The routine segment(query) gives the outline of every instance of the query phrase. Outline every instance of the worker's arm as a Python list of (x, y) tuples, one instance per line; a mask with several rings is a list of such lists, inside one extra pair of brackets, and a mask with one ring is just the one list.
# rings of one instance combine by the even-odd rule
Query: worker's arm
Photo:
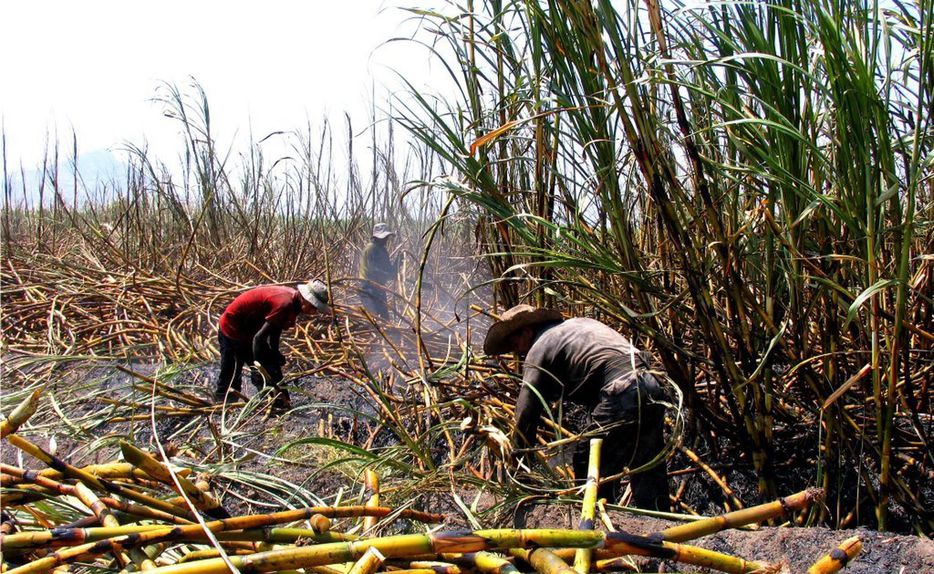
[(281, 329), (273, 329), (268, 338), (268, 343), (270, 350), (270, 356), (274, 358), (276, 361), (277, 366), (282, 366), (286, 363), (284, 356), (280, 350), (280, 343)]
[(515, 416), (517, 435), (514, 441), (519, 448), (529, 448), (535, 446), (535, 441), (542, 415), (548, 408), (549, 403), (554, 400), (558, 384), (553, 375), (549, 373), (535, 363), (527, 360), (524, 370), (522, 387), (517, 400)]
[(514, 440), (515, 445), (520, 448), (529, 448), (533, 446), (539, 425), (543, 407), (542, 402), (539, 397), (530, 387), (523, 385), (517, 400), (515, 415), (516, 433)]
[[(254, 360), (263, 363), (265, 359), (272, 357), (277, 353), (279, 337), (281, 333), (281, 329), (267, 320), (253, 338), (252, 347), (253, 356)], [(274, 339), (275, 348), (271, 344)]]
[(360, 259), (359, 270), (359, 274), (362, 279), (372, 280), (371, 274), (372, 270), (371, 256), (372, 248), (371, 244), (365, 247)]

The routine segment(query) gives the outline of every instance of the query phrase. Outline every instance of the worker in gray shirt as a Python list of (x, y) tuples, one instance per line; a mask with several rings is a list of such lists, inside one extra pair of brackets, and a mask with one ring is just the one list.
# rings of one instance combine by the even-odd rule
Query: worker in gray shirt
[[(559, 311), (519, 305), (508, 310), (490, 327), (484, 342), (484, 352), (488, 355), (515, 352), (524, 357), (523, 384), (516, 405), (516, 445), (523, 448), (534, 447), (542, 415), (547, 405), (562, 398), (590, 409), (590, 431), (604, 439), (599, 476), (607, 477), (620, 473), (626, 468), (635, 469), (655, 459), (664, 449), (665, 392), (650, 372), (650, 356), (634, 347), (631, 342), (607, 325), (588, 318), (563, 319)], [(631, 475), (632, 505), (641, 508), (669, 511), (669, 491), (665, 461), (661, 460), (657, 465), (647, 470)], [(587, 476), (588, 444), (582, 441), (573, 455), (575, 475), (580, 479)], [(619, 480), (601, 485), (600, 495), (615, 503), (621, 494)]]

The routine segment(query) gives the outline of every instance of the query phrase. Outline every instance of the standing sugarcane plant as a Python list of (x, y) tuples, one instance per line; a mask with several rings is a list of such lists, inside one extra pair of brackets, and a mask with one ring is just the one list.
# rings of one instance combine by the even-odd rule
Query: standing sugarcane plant
[(432, 97), (412, 91), (397, 106), (410, 133), (449, 160), (452, 173), (434, 186), (489, 218), (492, 237), (484, 246), (492, 272), (504, 289), (521, 277), (525, 301), (553, 298), (570, 312), (605, 316), (657, 351), (667, 372), (685, 395), (696, 437), (714, 449), (738, 447), (744, 464), (751, 464), (762, 497), (771, 498), (785, 478), (775, 464), (791, 456), (788, 429), (804, 429), (817, 473), (810, 479), (826, 487), (833, 502), (808, 519), (842, 526), (858, 521), (888, 529), (892, 504), (909, 509), (915, 529), (934, 530), (919, 489), (934, 458), (924, 422), (930, 371), (922, 360), (934, 341), (929, 319), (932, 192), (932, 4), (926, 0), (882, 6), (875, 3), (790, 0), (684, 7), (666, 2), (543, 0), (451, 7), (456, 16), (418, 13), (453, 50), (443, 56), (461, 93), (440, 113)]

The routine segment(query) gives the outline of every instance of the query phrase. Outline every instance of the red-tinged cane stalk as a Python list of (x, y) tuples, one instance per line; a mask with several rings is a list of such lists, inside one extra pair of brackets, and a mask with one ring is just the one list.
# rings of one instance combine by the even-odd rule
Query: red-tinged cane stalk
[[(10, 474), (25, 482), (32, 483), (49, 491), (61, 494), (75, 496), (74, 486), (58, 482), (46, 476), (41, 472), (26, 470), (0, 463), (0, 471)], [(121, 511), (136, 516), (177, 524), (192, 524), (189, 520), (167, 513), (144, 506), (124, 502), (108, 497), (98, 499), (104, 504), (112, 509)], [(4, 496), (4, 504), (12, 503)]]

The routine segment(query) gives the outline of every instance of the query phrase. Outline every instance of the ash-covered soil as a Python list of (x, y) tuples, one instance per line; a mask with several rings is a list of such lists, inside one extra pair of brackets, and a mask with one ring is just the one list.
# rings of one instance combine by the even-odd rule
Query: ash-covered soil
[[(756, 529), (728, 530), (685, 543), (751, 560), (782, 564), (788, 572), (805, 572), (815, 562), (846, 539), (858, 535), (863, 543), (862, 552), (842, 571), (851, 574), (873, 574), (886, 573), (901, 574), (934, 572), (934, 541), (925, 538), (859, 529), (834, 530), (817, 527), (802, 528), (788, 527), (761, 527)], [(564, 508), (553, 505), (534, 505), (520, 513), (519, 525), (532, 528), (547, 527), (574, 528), (579, 520), (576, 507)], [(613, 510), (608, 512), (614, 527), (618, 530), (644, 535), (664, 529), (677, 523)], [(638, 559), (643, 567), (682, 572), (714, 572), (710, 570), (647, 559)]]
[[(155, 426), (159, 439), (182, 464), (219, 465), (225, 477), (261, 475), (280, 481), (270, 491), (249, 480), (218, 479), (214, 486), (222, 493), (224, 506), (233, 514), (270, 511), (288, 504), (292, 506), (356, 502), (362, 499), (359, 465), (350, 470), (332, 455), (326, 456), (302, 439), (339, 441), (370, 449), (386, 448), (398, 443), (398, 439), (379, 424), (380, 410), (394, 407), (392, 402), (383, 407), (364, 385), (333, 376), (310, 375), (286, 381), (291, 391), (292, 409), (276, 416), (261, 410), (248, 414), (241, 403), (207, 408), (197, 415), (156, 417)], [(730, 530), (696, 540), (690, 544), (752, 560), (784, 564), (788, 572), (802, 572), (845, 539), (859, 534), (864, 550), (844, 571), (853, 573), (900, 572), (934, 572), (934, 542), (920, 537), (861, 530), (831, 530), (823, 528), (766, 527), (753, 530)], [(484, 527), (575, 528), (579, 520), (577, 505), (551, 503), (505, 504), (487, 492), (462, 484), (453, 485), (443, 476), (429, 484), (420, 484), (418, 490), (387, 488), (382, 503), (392, 505), (411, 500), (418, 509), (446, 514), (442, 529), (470, 529), (473, 525), (462, 510), (466, 503)], [(91, 432), (100, 441), (113, 440), (112, 448), (88, 449), (87, 437), (46, 426), (31, 437), (46, 449), (54, 435), (59, 455), (77, 466), (114, 459), (116, 439), (129, 438), (140, 447), (153, 448), (151, 421), (111, 422), (104, 417)], [(210, 399), (217, 371), (213, 364), (181, 371), (171, 383), (191, 394)], [(608, 513), (614, 528), (647, 536), (674, 523), (613, 510)], [(124, 398), (129, 375), (98, 367), (93, 375), (103, 377), (102, 386), (113, 385), (113, 399)], [(710, 501), (711, 491), (696, 486), (686, 490), (685, 501), (698, 509), (715, 513), (719, 502)], [(635, 560), (643, 571), (706, 572), (700, 568), (639, 558)], [(384, 534), (425, 527), (398, 522)], [(18, 456), (4, 443), (2, 460), (16, 464)], [(398, 384), (392, 389), (396, 400), (414, 400)], [(102, 407), (88, 404), (71, 416), (92, 414)], [(245, 372), (243, 390), (247, 397), (256, 394)], [(41, 468), (41, 464), (25, 456), (26, 467)], [(69, 379), (63, 376), (58, 391), (67, 391)], [(151, 374), (153, 369), (137, 365), (136, 370)], [(278, 455), (280, 447), (290, 444), (295, 446)]]

